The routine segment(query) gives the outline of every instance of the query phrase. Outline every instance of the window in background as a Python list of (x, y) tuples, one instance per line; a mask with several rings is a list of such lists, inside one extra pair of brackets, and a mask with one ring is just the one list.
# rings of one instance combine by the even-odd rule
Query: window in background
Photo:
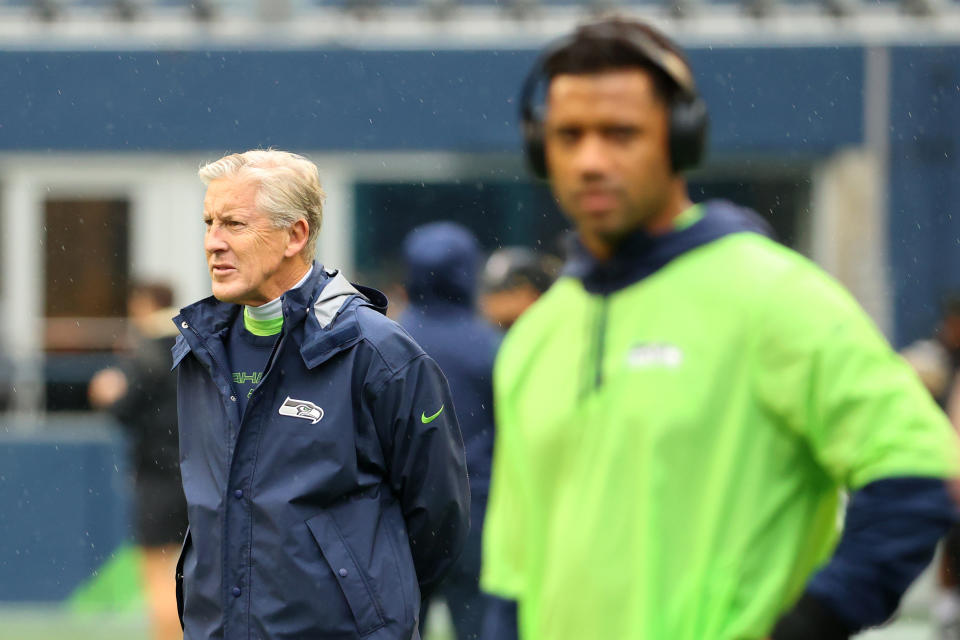
[(44, 246), (45, 290), (46, 409), (51, 410), (87, 410), (86, 388), (88, 379), (95, 371), (112, 362), (115, 349), (123, 346), (126, 335), (126, 298), (129, 274), (129, 202), (121, 199), (52, 199), (45, 202)]
[(768, 176), (747, 180), (742, 178), (727, 176), (720, 177), (698, 176), (690, 181), (689, 190), (692, 201), (699, 202), (717, 198), (729, 200), (734, 203), (754, 210), (765, 218), (773, 228), (777, 240), (805, 255), (810, 256), (810, 218), (811, 184), (808, 173), (798, 176)]
[(560, 238), (569, 225), (559, 212), (550, 192), (544, 185), (529, 183), (465, 181), (432, 183), (361, 183), (356, 186), (356, 221), (355, 246), (356, 266), (361, 278), (374, 286), (386, 286), (402, 279), (400, 241), (412, 228), (436, 220), (450, 220), (464, 225), (473, 232), (487, 252), (507, 245), (525, 245), (553, 253), (559, 251)]

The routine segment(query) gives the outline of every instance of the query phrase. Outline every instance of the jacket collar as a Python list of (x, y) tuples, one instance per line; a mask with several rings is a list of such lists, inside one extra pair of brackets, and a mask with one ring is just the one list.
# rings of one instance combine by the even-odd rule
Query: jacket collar
[(587, 291), (594, 294), (610, 294), (633, 284), (655, 273), (679, 256), (698, 247), (733, 233), (750, 232), (773, 237), (772, 229), (759, 215), (747, 209), (738, 207), (728, 202), (717, 200), (698, 205), (704, 207), (702, 218), (690, 225), (663, 235), (654, 236), (640, 230), (627, 236), (609, 260), (600, 261), (587, 251), (578, 236), (572, 236), (568, 249), (569, 257), (563, 274), (579, 279)]
[[(204, 338), (221, 333), (229, 328), (243, 305), (219, 301), (212, 295), (182, 309), (180, 315), (173, 320), (182, 328), (183, 319)], [(300, 287), (286, 291), (281, 297), (285, 325), (293, 326), (304, 319), (306, 302), (310, 298), (306, 293), (322, 288), (332, 275), (314, 260), (312, 273)]]
[[(362, 305), (371, 307), (384, 314), (388, 303), (386, 296), (375, 289), (359, 285), (351, 285), (339, 271), (328, 271), (314, 261), (312, 273), (300, 287), (289, 290), (281, 296), (284, 321), (284, 334), (290, 334), (298, 325), (304, 324), (303, 338), (300, 345), (301, 356), (308, 367), (315, 367), (337, 352), (354, 344), (362, 336), (355, 314), (344, 313), (347, 309)], [(180, 310), (180, 314), (174, 319), (183, 337), (174, 348), (174, 367), (192, 347), (191, 327), (203, 341), (215, 336), (220, 337), (229, 329), (241, 307), (236, 304), (222, 302), (211, 296)]]

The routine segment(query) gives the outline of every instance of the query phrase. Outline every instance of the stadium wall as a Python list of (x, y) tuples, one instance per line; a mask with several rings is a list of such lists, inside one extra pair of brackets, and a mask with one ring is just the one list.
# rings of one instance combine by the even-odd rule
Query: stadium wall
[(891, 82), (889, 164), (890, 262), (896, 313), (896, 343), (903, 344), (930, 333), (939, 314), (938, 303), (943, 293), (960, 287), (960, 146), (960, 47), (898, 47), (891, 50)]
[(20, 435), (6, 423), (0, 425), (0, 501), (4, 511), (0, 518), (0, 602), (38, 602), (62, 600), (97, 570), (130, 535), (130, 476), (125, 461), (124, 442), (114, 424), (95, 418), (49, 418), (40, 434)]
[[(0, 50), (0, 125), (0, 151), (133, 151), (137, 152), (231, 150), (270, 146), (333, 151), (398, 150), (480, 152), (518, 150), (515, 97), (523, 75), (534, 59), (532, 51), (300, 51), (29, 52)], [(818, 154), (862, 141), (863, 50), (857, 47), (736, 48), (692, 49), (690, 56), (716, 124), (710, 141), (716, 153)]]

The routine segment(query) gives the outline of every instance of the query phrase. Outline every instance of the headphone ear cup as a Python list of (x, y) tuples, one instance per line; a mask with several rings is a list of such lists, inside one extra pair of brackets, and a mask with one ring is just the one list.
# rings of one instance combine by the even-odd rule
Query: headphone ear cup
[(699, 165), (705, 156), (709, 125), (709, 118), (706, 105), (702, 98), (696, 96), (691, 99), (685, 100), (678, 100), (671, 109), (670, 120), (670, 142), (671, 164), (674, 172), (678, 173), (692, 169)]
[(528, 166), (531, 172), (537, 177), (544, 180), (548, 178), (547, 166), (543, 133), (543, 126), (541, 122), (536, 120), (531, 119), (524, 122), (523, 126), (525, 154)]

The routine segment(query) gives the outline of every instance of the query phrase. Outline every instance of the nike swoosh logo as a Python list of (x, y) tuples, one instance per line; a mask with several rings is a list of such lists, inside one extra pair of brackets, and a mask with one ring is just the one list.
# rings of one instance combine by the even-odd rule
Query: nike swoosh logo
[(442, 412), (444, 408), (444, 405), (441, 405), (440, 409), (436, 413), (429, 417), (424, 414), (426, 413), (422, 411), (421, 418), (422, 423), (426, 424), (431, 422), (437, 418)]

